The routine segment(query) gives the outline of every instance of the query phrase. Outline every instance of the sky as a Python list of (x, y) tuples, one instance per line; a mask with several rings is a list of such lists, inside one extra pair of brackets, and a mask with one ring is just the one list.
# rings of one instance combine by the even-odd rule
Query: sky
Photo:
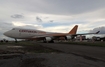
[(99, 30), (101, 31), (99, 32), (105, 34), (105, 0), (0, 0), (0, 39), (2, 39), (7, 38), (7, 37), (3, 35), (3, 33), (15, 27), (23, 28), (38, 29), (51, 32), (65, 32), (63, 33), (69, 32), (74, 25), (78, 25), (79, 26), (77, 34), (78, 33), (84, 33), (91, 32), (95, 32)]

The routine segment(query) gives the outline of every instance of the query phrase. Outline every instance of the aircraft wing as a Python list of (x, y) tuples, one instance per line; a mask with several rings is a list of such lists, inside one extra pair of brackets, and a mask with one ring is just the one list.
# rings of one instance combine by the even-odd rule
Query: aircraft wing
[(84, 35), (93, 34), (97, 34), (101, 31), (98, 31), (94, 33), (89, 33), (79, 34), (75, 34), (78, 35)]
[(62, 33), (55, 33), (49, 34), (38, 36), (36, 37), (60, 37), (67, 36), (71, 36), (84, 35), (93, 34), (97, 34), (101, 31), (98, 31), (94, 33), (88, 33), (78, 34), (74, 34)]
[(96, 33), (90, 33), (78, 34), (74, 34), (62, 33), (52, 33), (43, 35), (35, 36), (34, 36), (30, 39), (44, 39), (46, 37), (50, 37), (54, 39), (56, 39), (60, 37), (68, 37), (66, 36), (74, 37), (78, 35), (84, 35), (93, 34), (97, 34), (101, 31), (97, 31)]
[[(77, 35), (72, 34), (64, 33), (51, 33), (53, 34), (49, 34), (38, 36), (34, 36), (30, 39), (35, 40), (43, 40), (49, 38), (54, 39), (52, 40), (61, 39), (63, 38), (64, 40), (66, 37), (67, 41), (69, 39), (74, 39), (72, 38)], [(69, 37), (68, 38), (68, 36), (69, 36)]]

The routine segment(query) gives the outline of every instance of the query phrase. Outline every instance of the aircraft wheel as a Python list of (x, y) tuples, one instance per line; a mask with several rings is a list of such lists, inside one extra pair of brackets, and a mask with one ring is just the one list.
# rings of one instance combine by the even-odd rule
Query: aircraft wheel
[(50, 43), (54, 43), (54, 41), (52, 40), (50, 41), (48, 42)]

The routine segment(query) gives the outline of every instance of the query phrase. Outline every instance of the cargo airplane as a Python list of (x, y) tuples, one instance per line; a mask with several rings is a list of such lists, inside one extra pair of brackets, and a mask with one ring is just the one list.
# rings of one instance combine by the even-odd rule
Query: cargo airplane
[[(78, 27), (78, 25), (75, 25), (72, 29), (72, 30), (67, 33), (59, 33), (47, 32), (39, 30), (27, 29), (17, 28), (13, 28), (13, 29), (8, 31), (4, 33), (4, 35), (15, 39), (15, 42), (17, 42), (17, 39), (27, 39), (32, 40), (30, 39), (35, 40), (43, 40), (43, 42), (54, 42), (55, 39), (60, 39), (58, 38), (63, 37), (67, 40), (72, 39), (77, 35), (85, 35), (83, 34), (76, 34)], [(95, 34), (93, 33), (86, 33), (89, 34)]]

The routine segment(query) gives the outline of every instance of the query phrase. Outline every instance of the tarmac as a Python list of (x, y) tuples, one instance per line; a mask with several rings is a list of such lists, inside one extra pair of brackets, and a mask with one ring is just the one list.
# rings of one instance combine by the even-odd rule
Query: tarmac
[(47, 43), (44, 43), (40, 44), (40, 45), (54, 49), (61, 51), (65, 53), (72, 54), (83, 57), (89, 59), (90, 57), (91, 61), (93, 59), (94, 60), (98, 60), (105, 61), (105, 47), (102, 47), (90, 46), (76, 45), (71, 44), (73, 45), (69, 44), (63, 44), (59, 43), (61, 44), (57, 43), (53, 43), (55, 44), (51, 43), (51, 44)]
[[(7, 54), (4, 53), (9, 50), (6, 49), (8, 48), (15, 48), (13, 47), (15, 46), (11, 47), (11, 45), (7, 46), (9, 45), (0, 45), (0, 52), (1, 50), (0, 59), (0, 67), (9, 67), (7, 66), (12, 67), (105, 67), (105, 48), (103, 47), (95, 47), (91, 46), (75, 45), (62, 44), (54, 43), (38, 43), (39, 45), (49, 48), (61, 51), (62, 52), (58, 52), (44, 53), (31, 53), (25, 52), (21, 50), (20, 49), (24, 49), (25, 48), (21, 46), (17, 46), (16, 44), (16, 50), (14, 49), (15, 50), (11, 50), (9, 51), (14, 51), (14, 53), (12, 52), (11, 54), (11, 52)], [(19, 47), (19, 50), (18, 49)]]

